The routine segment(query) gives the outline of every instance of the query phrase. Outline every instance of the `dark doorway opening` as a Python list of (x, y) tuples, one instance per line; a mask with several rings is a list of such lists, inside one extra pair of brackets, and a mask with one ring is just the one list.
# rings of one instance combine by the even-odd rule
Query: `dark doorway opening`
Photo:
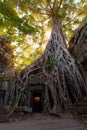
[(37, 91), (35, 92), (33, 92), (33, 112), (42, 112), (42, 94), (39, 90), (39, 92)]

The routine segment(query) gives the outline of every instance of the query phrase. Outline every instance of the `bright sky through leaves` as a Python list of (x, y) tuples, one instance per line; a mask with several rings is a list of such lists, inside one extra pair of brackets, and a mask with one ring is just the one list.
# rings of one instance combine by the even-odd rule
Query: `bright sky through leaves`
[[(15, 0), (2, 0), (4, 1), (0, 1), (0, 35), (2, 35), (8, 38), (13, 43), (12, 47), (14, 51), (15, 56), (14, 59), (15, 64), (19, 70), (31, 63), (34, 60), (42, 53), (47, 43), (48, 38), (49, 40), (52, 24), (51, 17), (46, 15), (41, 14), (41, 12), (47, 14), (50, 9), (49, 5), (46, 5), (46, 2), (42, 0), (42, 2), (41, 4), (39, 0)], [(70, 38), (74, 31), (82, 21), (87, 14), (87, 4), (86, 0), (84, 0), (84, 5), (82, 0), (70, 0), (63, 0), (63, 5), (61, 6), (62, 8), (58, 14), (61, 20), (65, 34), (66, 39), (68, 42)], [(51, 19), (46, 19), (49, 17)], [(75, 1), (76, 1), (76, 5), (75, 2)], [(37, 8), (40, 7), (39, 9)], [(75, 19), (74, 17), (75, 15)]]

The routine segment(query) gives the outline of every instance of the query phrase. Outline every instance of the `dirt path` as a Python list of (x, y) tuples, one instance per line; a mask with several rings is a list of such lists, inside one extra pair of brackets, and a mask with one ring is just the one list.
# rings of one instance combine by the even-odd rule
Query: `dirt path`
[(69, 117), (65, 118), (66, 117), (61, 118), (61, 119), (53, 117), (40, 115), (40, 116), (35, 115), (35, 116), (32, 117), (27, 120), (20, 121), (14, 122), (4, 123), (0, 123), (0, 130), (87, 130), (87, 127), (80, 123), (79, 122), (78, 120), (75, 120)]

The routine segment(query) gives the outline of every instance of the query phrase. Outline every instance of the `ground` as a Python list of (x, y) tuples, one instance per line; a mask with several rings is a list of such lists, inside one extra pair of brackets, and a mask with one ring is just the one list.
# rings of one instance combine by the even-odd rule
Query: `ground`
[[(73, 117), (69, 115), (70, 116), (64, 115), (62, 115), (62, 118), (60, 118), (56, 116), (51, 116), (44, 114), (33, 114), (29, 115), (21, 115), (24, 116), (25, 120), (22, 118), (23, 119), (19, 118), (16, 118), (16, 115), (15, 118), (13, 118), (11, 117), (10, 121), (7, 123), (0, 123), (0, 130), (87, 130), (87, 126), (81, 123), (76, 119), (73, 119)], [(23, 114), (22, 112), (21, 114)]]

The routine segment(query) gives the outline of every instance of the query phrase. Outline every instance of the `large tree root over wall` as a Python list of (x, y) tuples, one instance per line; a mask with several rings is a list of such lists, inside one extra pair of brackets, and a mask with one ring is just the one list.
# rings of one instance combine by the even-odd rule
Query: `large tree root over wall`
[(78, 98), (84, 95), (87, 91), (87, 89), (84, 81), (83, 78), (79, 72), (78, 68), (77, 68), (73, 59), (70, 55), (64, 43), (63, 33), (61, 29), (61, 25), (58, 19), (53, 18), (53, 26), (51, 36), (49, 40), (45, 50), (41, 57), (40, 57), (36, 60), (30, 65), (23, 70), (19, 75), (15, 83), (16, 100), (16, 104), (18, 102), (18, 98), (21, 92), (22, 91), (30, 86), (28, 85), (31, 84), (32, 84), (32, 78), (39, 79), (40, 82), (44, 83), (45, 87), (45, 91), (44, 108), (46, 110), (50, 113), (58, 113), (62, 111), (68, 110), (70, 104), (74, 103), (74, 102), (78, 101)]

